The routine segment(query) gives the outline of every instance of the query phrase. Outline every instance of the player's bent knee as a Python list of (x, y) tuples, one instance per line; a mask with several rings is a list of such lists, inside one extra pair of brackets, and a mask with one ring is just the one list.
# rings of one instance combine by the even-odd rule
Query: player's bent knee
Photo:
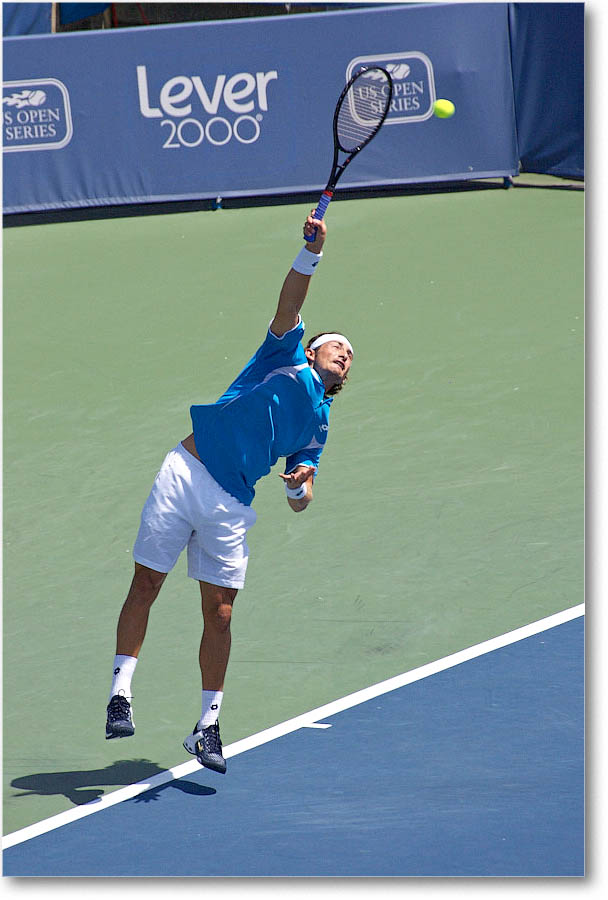
[(203, 604), (203, 615), (205, 628), (210, 628), (215, 632), (219, 634), (226, 633), (230, 630), (232, 611), (232, 605), (227, 603), (216, 604), (218, 605)]
[(239, 590), (209, 584), (201, 582), (202, 608), (205, 625), (210, 627), (219, 632), (227, 632), (230, 628), (233, 602)]
[(232, 604), (221, 604), (217, 609), (214, 617), (216, 630), (220, 632), (226, 632), (230, 629), (232, 613)]

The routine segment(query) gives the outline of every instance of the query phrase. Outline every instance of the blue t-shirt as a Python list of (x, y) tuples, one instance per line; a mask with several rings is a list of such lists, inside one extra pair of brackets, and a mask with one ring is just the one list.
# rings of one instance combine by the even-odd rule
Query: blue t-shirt
[(305, 326), (301, 321), (279, 339), (269, 330), (264, 342), (249, 362), (226, 391), (214, 404), (194, 405), (190, 408), (195, 443), (199, 457), (215, 480), (227, 491), (245, 505), (250, 505), (255, 495), (254, 486), (258, 479), (267, 474), (280, 457), (286, 457), (285, 474), (302, 464), (317, 467), (327, 437), (331, 397), (326, 397), (324, 384), (319, 376), (309, 365), (301, 342)]

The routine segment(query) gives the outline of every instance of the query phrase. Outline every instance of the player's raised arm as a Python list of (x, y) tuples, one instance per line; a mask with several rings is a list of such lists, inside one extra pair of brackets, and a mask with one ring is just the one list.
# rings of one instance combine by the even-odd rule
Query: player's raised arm
[(316, 227), (316, 236), (313, 242), (305, 244), (296, 258), (284, 281), (281, 291), (275, 316), (271, 324), (270, 329), (275, 336), (280, 337), (297, 325), (299, 313), (306, 297), (311, 277), (320, 261), (327, 232), (325, 222), (313, 218), (312, 214), (306, 218), (303, 231), (305, 235), (309, 236), (313, 234)]

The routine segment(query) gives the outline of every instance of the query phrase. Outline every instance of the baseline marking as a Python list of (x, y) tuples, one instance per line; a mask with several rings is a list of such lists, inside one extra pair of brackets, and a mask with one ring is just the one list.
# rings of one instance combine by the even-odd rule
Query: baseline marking
[[(224, 748), (224, 758), (230, 758), (304, 727), (326, 728), (331, 726), (318, 721), (401, 687), (445, 670), (584, 615), (585, 604), (575, 606), (409, 671), (348, 695), (229, 745)], [(148, 779), (111, 792), (99, 799), (51, 817), (7, 835), (1, 840), (3, 850), (134, 797), (151, 789), (188, 775), (202, 768), (195, 759), (160, 773)]]

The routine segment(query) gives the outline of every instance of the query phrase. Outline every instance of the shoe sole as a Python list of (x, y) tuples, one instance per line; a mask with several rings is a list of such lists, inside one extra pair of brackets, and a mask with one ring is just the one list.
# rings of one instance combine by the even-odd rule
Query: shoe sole
[(183, 744), (185, 750), (191, 755), (195, 756), (200, 765), (207, 768), (222, 774), (226, 774), (226, 763), (216, 763), (210, 760), (204, 759), (201, 757), (196, 749), (191, 749), (187, 744), (185, 740)]
[(220, 774), (226, 774), (226, 764), (217, 763), (211, 762), (213, 761), (203, 760), (197, 753), (196, 758), (200, 765), (206, 768), (214, 771)]
[(135, 735), (134, 734), (134, 728), (129, 725), (125, 725), (127, 726), (122, 726), (115, 727), (113, 731), (109, 733), (106, 729), (106, 734), (105, 736), (107, 740), (112, 739), (123, 738)]

